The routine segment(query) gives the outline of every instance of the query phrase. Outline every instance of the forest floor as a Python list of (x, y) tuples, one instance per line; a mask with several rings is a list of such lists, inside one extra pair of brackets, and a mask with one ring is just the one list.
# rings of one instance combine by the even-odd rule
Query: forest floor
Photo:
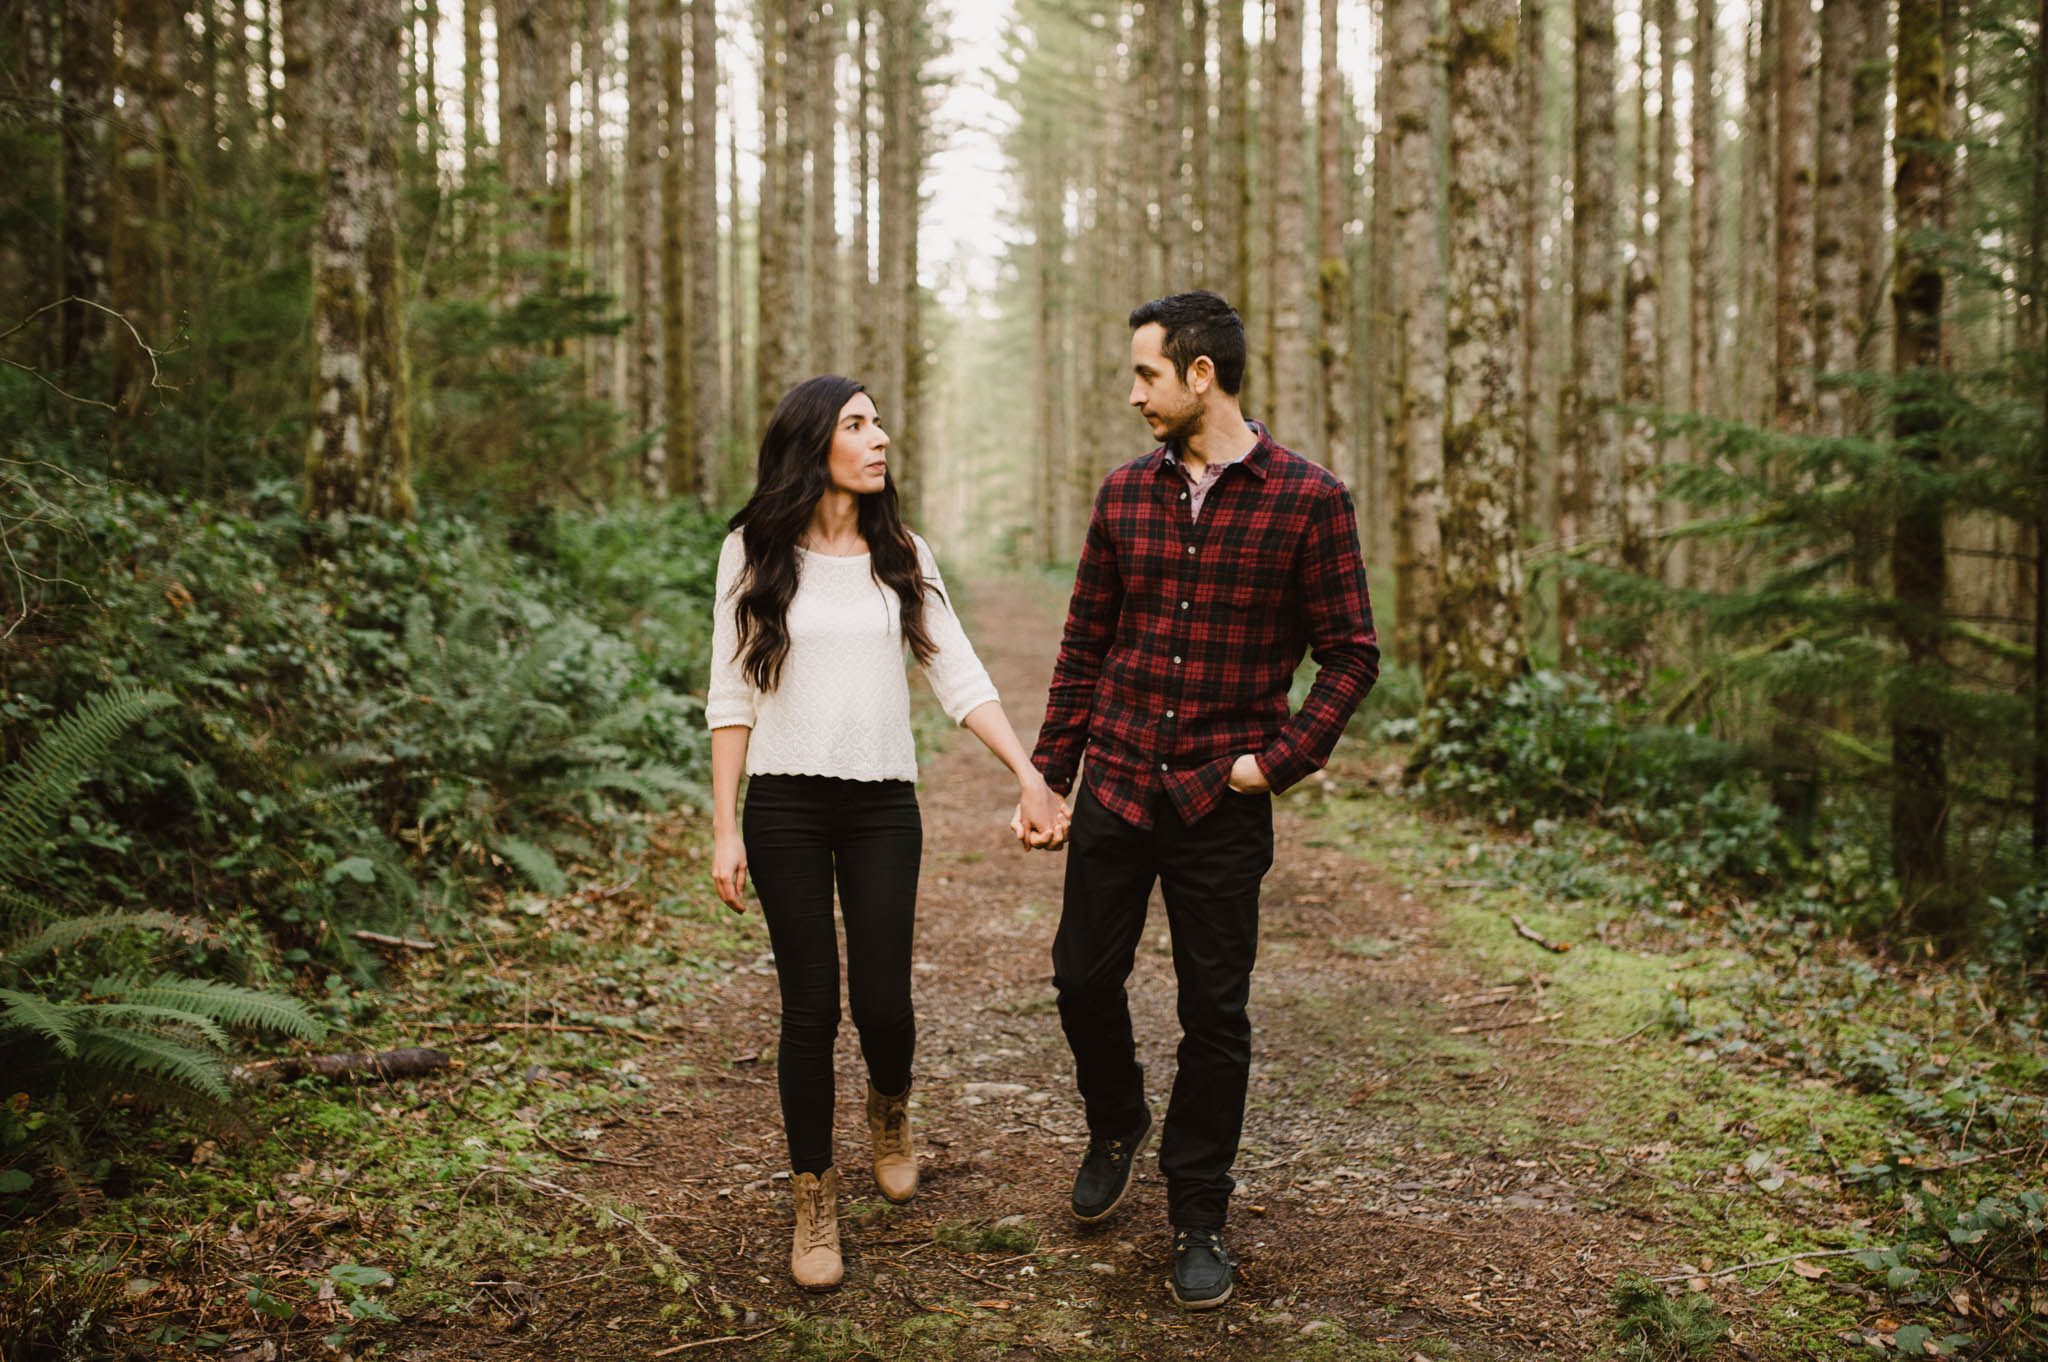
[[(1428, 816), (1384, 790), (1399, 774), (1390, 757), (1347, 740), (1327, 774), (1276, 802), (1277, 862), (1266, 883), (1254, 996), (1255, 1054), (1230, 1232), (1240, 1288), (1226, 1308), (1187, 1314), (1169, 1296), (1164, 1187), (1149, 1151), (1124, 1209), (1097, 1229), (1074, 1224), (1065, 1203), (1085, 1133), (1048, 973), (1063, 862), (1008, 838), (1014, 785), (972, 739), (949, 733), (922, 773), (926, 844), (914, 972), (921, 1038), (913, 1110), (924, 1181), (912, 1203), (892, 1208), (872, 1190), (854, 1033), (842, 1026), (838, 1072), (846, 1283), (830, 1295), (802, 1294), (787, 1277), (791, 1209), (774, 1079), (776, 980), (758, 914), (732, 915), (709, 892), (702, 825), (676, 818), (655, 825), (647, 870), (628, 886), (506, 906), (468, 945), (409, 955), (384, 1002), (367, 1001), (357, 1043), (445, 1043), (459, 1058), (453, 1074), (390, 1087), (298, 1085), (259, 1100), (274, 1154), (228, 1179), (210, 1142), (164, 1150), (159, 1192), (183, 1230), (123, 1249), (118, 1328), (139, 1358), (174, 1344), (242, 1362), (345, 1356), (405, 1359), (900, 1358), (943, 1359), (1517, 1359), (1682, 1355), (1681, 1334), (1705, 1324), (1694, 1356), (1769, 1359), (1887, 1354), (1899, 1325), (1837, 1256), (1865, 1239), (1869, 1212), (1811, 1151), (1862, 1157), (1880, 1133), (1826, 1081), (1751, 1073), (1676, 1042), (1669, 999), (1696, 996), (1740, 963), (1725, 935), (1637, 928), (1515, 890), (1493, 869), (1484, 829)], [(1028, 746), (1058, 640), (1060, 603), (1041, 582), (1004, 578), (969, 587), (974, 637)], [(1155, 1114), (1163, 1111), (1178, 1033), (1163, 912), (1155, 913), (1130, 991)], [(1639, 1274), (1665, 1285), (1618, 1305), (1617, 1285)], [(1647, 1328), (1652, 1349), (1626, 1354), (1618, 1323)], [(1517, 928), (1575, 948), (1553, 953)]]

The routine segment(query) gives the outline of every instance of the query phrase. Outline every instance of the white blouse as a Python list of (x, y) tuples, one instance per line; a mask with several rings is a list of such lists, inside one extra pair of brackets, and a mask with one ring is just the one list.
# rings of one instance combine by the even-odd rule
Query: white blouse
[[(732, 531), (723, 542), (717, 571), (712, 662), (706, 706), (708, 727), (746, 726), (752, 729), (746, 756), (746, 774), (811, 774), (860, 780), (915, 779), (917, 772), (897, 596), (872, 575), (870, 554), (838, 558), (798, 548), (798, 586), (786, 613), (790, 644), (775, 691), (763, 693), (749, 682), (738, 660), (737, 591), (746, 561), (741, 531)], [(941, 591), (926, 595), (923, 623), (937, 651), (924, 673), (944, 712), (956, 723), (998, 694), (946, 597), (935, 558), (925, 540), (912, 534), (922, 574)]]

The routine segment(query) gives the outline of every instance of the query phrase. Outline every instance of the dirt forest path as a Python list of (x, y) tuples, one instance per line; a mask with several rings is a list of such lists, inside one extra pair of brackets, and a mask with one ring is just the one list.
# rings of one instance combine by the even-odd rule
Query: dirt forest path
[[(1255, 1060), (1229, 1240), (1241, 1266), (1236, 1301), (1202, 1316), (1177, 1311), (1164, 1284), (1169, 1236), (1154, 1144), (1123, 1211), (1094, 1231), (1072, 1223), (1064, 1204), (1084, 1129), (1050, 988), (1049, 947), (1058, 917), (1060, 856), (1021, 852), (1004, 832), (1015, 787), (975, 741), (956, 732), (922, 773), (926, 837), (914, 979), (920, 1031), (914, 1113), (924, 1184), (911, 1205), (890, 1209), (873, 1192), (862, 1109), (863, 1073), (849, 1022), (839, 1037), (837, 1153), (851, 1203), (844, 1288), (823, 1297), (797, 1292), (785, 1272), (791, 1215), (772, 1069), (777, 993), (758, 918), (746, 924), (760, 948), (707, 996), (677, 1062), (650, 1066), (652, 1118), (636, 1119), (634, 1167), (580, 1164), (562, 1179), (580, 1197), (633, 1207), (691, 1276), (686, 1295), (703, 1322), (686, 1357), (1060, 1358), (1581, 1357), (1606, 1343), (1607, 1296), (1618, 1271), (1653, 1267), (1644, 1222), (1582, 1205), (1598, 1194), (1557, 1163), (1418, 1139), (1408, 1106), (1373, 1101), (1390, 1077), (1425, 1059), (1404, 1052), (1402, 1039), (1471, 1019), (1455, 1005), (1499, 982), (1451, 963), (1429, 910), (1354, 855), (1324, 841), (1303, 797), (1277, 803), (1277, 861), (1263, 895), (1262, 952), (1254, 983)], [(1039, 723), (1059, 626), (1057, 607), (1039, 583), (992, 580), (969, 584), (972, 634), (1028, 747)], [(1131, 994), (1153, 1108), (1163, 1112), (1178, 1033), (1164, 919), (1156, 902)], [(1559, 1083), (1558, 1054), (1511, 1027), (1483, 1037), (1492, 1061), (1442, 1071), (1434, 1100), (1486, 1106), (1523, 1082)], [(528, 1356), (596, 1357), (605, 1305), (593, 1302), (589, 1317)]]

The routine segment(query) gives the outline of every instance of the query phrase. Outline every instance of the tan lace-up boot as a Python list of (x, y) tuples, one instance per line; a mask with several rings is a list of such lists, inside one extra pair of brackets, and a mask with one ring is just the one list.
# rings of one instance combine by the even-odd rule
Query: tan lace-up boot
[(869, 1082), (867, 1093), (867, 1112), (872, 1138), (874, 1176), (880, 1191), (892, 1203), (905, 1203), (915, 1195), (918, 1185), (918, 1170), (911, 1142), (908, 1106), (908, 1090), (895, 1097), (884, 1095)]
[(838, 1286), (844, 1277), (837, 1221), (837, 1203), (840, 1181), (836, 1166), (818, 1174), (796, 1174), (791, 1182), (797, 1209), (791, 1257), (791, 1273), (797, 1284), (807, 1291), (828, 1291)]

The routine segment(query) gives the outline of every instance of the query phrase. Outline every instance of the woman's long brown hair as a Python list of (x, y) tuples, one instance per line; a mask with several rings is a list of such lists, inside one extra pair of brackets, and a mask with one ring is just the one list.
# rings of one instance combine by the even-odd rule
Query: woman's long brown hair
[[(759, 450), (756, 487), (747, 503), (731, 518), (728, 527), (742, 531), (746, 563), (737, 588), (736, 616), (742, 671), (760, 691), (774, 691), (790, 647), (786, 616), (801, 573), (797, 550), (816, 506), (829, 486), (829, 452), (842, 408), (865, 385), (838, 375), (821, 375), (798, 384), (782, 397), (767, 425)], [(937, 589), (922, 573), (913, 539), (901, 519), (894, 477), (886, 474), (883, 489), (857, 498), (857, 522), (869, 549), (872, 575), (898, 596), (900, 630), (920, 664), (928, 664), (937, 651), (924, 622), (925, 592)]]

